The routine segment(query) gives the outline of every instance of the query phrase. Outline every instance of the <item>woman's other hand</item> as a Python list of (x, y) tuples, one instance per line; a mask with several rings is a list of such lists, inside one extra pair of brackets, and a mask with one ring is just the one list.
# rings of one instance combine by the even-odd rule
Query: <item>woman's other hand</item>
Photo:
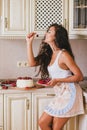
[(57, 79), (54, 79), (50, 80), (47, 84), (47, 86), (55, 86), (58, 82), (58, 80)]

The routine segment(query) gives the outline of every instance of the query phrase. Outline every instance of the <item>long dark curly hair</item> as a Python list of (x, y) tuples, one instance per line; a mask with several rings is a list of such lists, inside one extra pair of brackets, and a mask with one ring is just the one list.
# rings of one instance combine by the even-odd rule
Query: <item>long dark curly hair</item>
[[(44, 42), (45, 36), (44, 39), (43, 39), (41, 44), (40, 45), (39, 53), (38, 54), (36, 58), (35, 58), (37, 62), (40, 66), (38, 74), (41, 72), (41, 78), (45, 78), (49, 77), (49, 73), (48, 72), (47, 67), (49, 64), (51, 60), (52, 54), (53, 53), (51, 47), (49, 46), (50, 45)], [(55, 24), (50, 25), (47, 30), (48, 32), (50, 28), (53, 27), (54, 27), (56, 32), (55, 35), (56, 38), (55, 41), (56, 46), (61, 49), (65, 49), (72, 57), (74, 60), (74, 56), (69, 42), (67, 30), (61, 25), (58, 25), (57, 23), (53, 23)]]

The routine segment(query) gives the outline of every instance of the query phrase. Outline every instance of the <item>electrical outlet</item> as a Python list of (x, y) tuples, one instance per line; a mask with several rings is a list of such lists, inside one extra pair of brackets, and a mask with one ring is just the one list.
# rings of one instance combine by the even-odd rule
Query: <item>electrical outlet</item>
[(22, 66), (22, 62), (21, 61), (17, 61), (17, 67), (21, 67)]
[(28, 67), (29, 66), (27, 61), (17, 61), (17, 67)]
[(24, 62), (24, 67), (28, 67), (28, 65), (29, 67), (28, 62)]

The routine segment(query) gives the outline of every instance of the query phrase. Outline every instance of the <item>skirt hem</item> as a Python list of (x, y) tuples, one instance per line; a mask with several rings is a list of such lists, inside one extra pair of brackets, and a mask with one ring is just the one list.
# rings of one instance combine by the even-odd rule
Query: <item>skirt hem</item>
[(43, 112), (45, 112), (51, 116), (54, 117), (72, 117), (84, 114), (84, 113), (83, 109), (82, 111), (80, 111), (76, 113), (71, 114), (59, 115), (53, 115), (53, 114), (46, 111)]

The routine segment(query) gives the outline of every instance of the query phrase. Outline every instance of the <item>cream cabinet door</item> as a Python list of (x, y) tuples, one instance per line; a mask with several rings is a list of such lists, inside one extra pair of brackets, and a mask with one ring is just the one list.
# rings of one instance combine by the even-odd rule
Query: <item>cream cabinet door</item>
[(4, 95), (0, 94), (0, 130), (4, 130), (2, 129), (3, 127), (3, 96)]
[(43, 36), (46, 30), (50, 24), (54, 23), (63, 24), (67, 29), (68, 27), (68, 0), (30, 0), (30, 11), (31, 9), (30, 16), (30, 31), (34, 31), (38, 33), (40, 35), (38, 36)]
[(29, 0), (5, 0), (1, 1), (3, 2), (3, 16), (2, 14), (3, 21), (3, 25), (2, 23), (3, 29), (3, 34), (1, 35), (12, 36), (25, 36), (27, 32), (28, 34), (29, 30)]
[(85, 104), (85, 114), (79, 116), (79, 130), (87, 130), (87, 104)]
[(69, 34), (73, 37), (77, 36), (81, 38), (87, 38), (87, 0), (70, 0), (69, 3)]
[[(47, 93), (43, 93), (37, 94), (39, 93), (33, 93), (32, 98), (32, 104), (33, 102), (32, 107), (32, 117), (33, 115), (32, 122), (32, 130), (40, 130), (39, 125), (38, 127), (38, 122), (39, 118), (43, 112), (46, 106), (47, 105), (48, 105), (50, 101), (51, 103), (51, 101), (55, 95), (54, 93), (49, 94), (51, 93), (45, 94)], [(64, 127), (63, 130), (78, 130), (78, 117), (73, 117), (75, 118), (71, 118)]]
[(4, 97), (4, 130), (31, 130), (31, 94), (27, 93), (22, 93), (24, 94), (17, 93), (19, 94), (5, 94)]
[(33, 115), (32, 120), (32, 130), (40, 130), (39, 125), (38, 127), (38, 122), (39, 118), (43, 112), (46, 106), (51, 100), (54, 96), (54, 94), (50, 94), (40, 93), (33, 93), (32, 96), (32, 117)]

